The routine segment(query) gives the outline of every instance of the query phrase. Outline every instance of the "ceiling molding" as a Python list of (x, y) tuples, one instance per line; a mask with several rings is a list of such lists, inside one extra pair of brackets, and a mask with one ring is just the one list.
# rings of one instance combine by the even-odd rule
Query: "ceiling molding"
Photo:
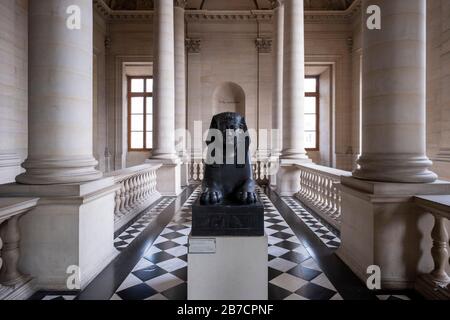
[[(221, 23), (225, 22), (248, 21), (271, 21), (273, 16), (273, 10), (228, 11), (194, 10), (186, 10), (186, 20), (189, 22), (216, 22)], [(336, 10), (330, 11), (319, 10), (315, 11), (305, 11), (305, 23), (351, 23), (356, 16), (360, 13), (361, 7), (361, 0), (355, 0), (349, 8), (344, 11), (340, 11)], [(103, 16), (106, 20), (112, 21), (119, 20), (151, 20), (153, 16), (153, 10), (113, 10), (106, 4), (104, 0), (93, 0), (94, 6), (98, 13)]]

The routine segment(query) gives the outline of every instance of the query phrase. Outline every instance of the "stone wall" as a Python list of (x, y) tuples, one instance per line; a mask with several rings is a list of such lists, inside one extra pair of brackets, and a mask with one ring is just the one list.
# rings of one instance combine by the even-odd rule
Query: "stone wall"
[(15, 176), (20, 172), (20, 165), (27, 156), (27, 143), (28, 139), (27, 135), (28, 77), (28, 20), (27, 16), (28, 10), (28, 0), (4, 0), (0, 2), (0, 184), (14, 181)]
[(428, 26), (427, 35), (428, 39), (427, 48), (427, 110), (427, 140), (428, 154), (434, 162), (433, 169), (441, 178), (450, 179), (450, 115), (450, 10), (450, 3), (446, 0), (434, 0), (428, 2)]

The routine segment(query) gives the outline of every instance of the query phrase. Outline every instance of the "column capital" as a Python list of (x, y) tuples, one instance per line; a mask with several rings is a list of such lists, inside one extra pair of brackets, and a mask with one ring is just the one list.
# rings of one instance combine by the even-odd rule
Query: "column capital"
[(257, 38), (255, 41), (256, 48), (257, 48), (259, 53), (270, 53), (272, 49), (272, 39), (270, 38)]
[(174, 6), (177, 7), (184, 9), (185, 9), (185, 8), (187, 4), (187, 0), (174, 0)]
[(188, 52), (189, 53), (200, 53), (201, 49), (201, 39), (195, 38), (187, 38), (185, 41), (185, 45)]
[(283, 5), (283, 0), (270, 0), (271, 9), (275, 9)]

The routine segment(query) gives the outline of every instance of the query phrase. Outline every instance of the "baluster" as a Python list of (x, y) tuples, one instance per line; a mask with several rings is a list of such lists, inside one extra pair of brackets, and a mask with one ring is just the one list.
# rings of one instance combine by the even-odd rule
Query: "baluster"
[(337, 208), (337, 195), (336, 191), (337, 191), (335, 184), (333, 182), (332, 187), (332, 194), (333, 192), (332, 201), (332, 214), (334, 214), (336, 212)]
[(337, 203), (337, 209), (335, 215), (336, 220), (339, 221), (340, 221), (341, 214), (342, 196), (341, 192), (337, 186), (337, 184), (335, 184), (336, 188), (337, 198), (338, 198)]
[(144, 184), (143, 177), (145, 173), (143, 172), (142, 172), (138, 174), (138, 186), (139, 184), (138, 191), (138, 195), (137, 200), (139, 204), (142, 204), (144, 202), (143, 199)]
[(139, 193), (139, 174), (137, 174), (133, 177), (134, 185), (134, 192), (132, 202), (132, 207), (135, 208), (136, 208), (139, 202), (139, 197), (138, 199)]
[(322, 210), (323, 210), (325, 201), (325, 185), (327, 177), (325, 175), (321, 175), (320, 192), (319, 209)]
[(204, 170), (203, 161), (200, 161), (199, 166), (200, 168), (199, 173), (200, 171), (199, 177), (199, 181), (202, 181), (204, 177)]
[(328, 184), (328, 202), (327, 211), (330, 213), (332, 213), (333, 205), (333, 180), (331, 179), (329, 179)]
[(120, 215), (121, 197), (120, 199), (121, 193), (121, 189), (118, 189), (115, 193), (115, 206), (114, 213), (116, 217)]
[(199, 172), (197, 164), (197, 161), (196, 163), (194, 159), (193, 168), (193, 180), (196, 181), (197, 181), (197, 180), (199, 176)]
[(125, 209), (127, 213), (131, 208), (130, 207), (130, 199), (131, 191), (130, 193), (131, 187), (131, 182), (130, 178), (127, 178), (125, 181)]
[(144, 199), (146, 200), (150, 195), (151, 189), (150, 172), (146, 172), (144, 178)]
[(315, 172), (311, 171), (312, 177), (312, 191), (311, 204), (314, 205), (316, 201), (317, 193), (317, 174), (316, 176)]
[(0, 272), (0, 284), (6, 286), (13, 286), (21, 282), (25, 277), (19, 272), (18, 267), (18, 263), (20, 254), (20, 250), (19, 246), (20, 242), (20, 236), (18, 222), (21, 215), (17, 215), (12, 217), (0, 226), (0, 238), (4, 240), (3, 247), (1, 251), (2, 263), (3, 265)]
[(120, 208), (120, 212), (123, 214), (125, 214), (127, 210), (126, 207), (126, 179), (122, 180), (121, 182), (120, 197), (121, 201)]
[(129, 179), (129, 188), (128, 205), (129, 209), (132, 210), (133, 208), (133, 200), (135, 185), (134, 181), (134, 177), (132, 175)]
[(329, 203), (329, 183), (330, 179), (328, 176), (325, 180), (324, 185), (324, 200), (323, 209), (326, 213), (328, 211)]
[(307, 191), (306, 199), (308, 202), (310, 198), (312, 193), (311, 190), (311, 174), (309, 170), (306, 170), (306, 175)]
[(446, 228), (446, 218), (433, 214), (435, 219), (435, 223), (431, 234), (433, 241), (433, 246), (431, 252), (433, 258), (434, 264), (434, 270), (430, 274), (433, 281), (441, 285), (446, 285), (450, 283), (450, 279), (445, 269), (448, 262), (449, 256), (447, 248), (448, 248), (449, 239), (448, 234)]

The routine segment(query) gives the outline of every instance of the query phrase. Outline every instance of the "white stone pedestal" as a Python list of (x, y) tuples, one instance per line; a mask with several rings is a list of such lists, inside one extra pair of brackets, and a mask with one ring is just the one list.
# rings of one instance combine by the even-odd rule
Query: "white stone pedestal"
[(268, 300), (268, 270), (267, 266), (268, 246), (267, 236), (257, 237), (195, 237), (189, 236), (190, 245), (188, 259), (188, 300)]
[(295, 160), (280, 159), (280, 167), (277, 172), (276, 179), (276, 191), (280, 197), (288, 196), (292, 196), (300, 190), (300, 175), (301, 171), (299, 167), (295, 166), (298, 164), (305, 163), (309, 163), (313, 162), (309, 159)]
[(180, 159), (176, 158), (177, 159), (150, 159), (146, 160), (146, 163), (157, 164), (162, 164), (157, 173), (157, 190), (164, 196), (178, 196), (182, 192), (181, 183), (181, 163)]
[[(114, 247), (114, 217), (115, 193), (118, 187), (114, 183), (114, 179), (110, 177), (94, 181), (77, 184), (53, 185), (38, 186), (34, 185), (9, 184), (0, 186), (0, 196), (15, 197), (40, 197), (38, 205), (20, 220), (20, 254), (19, 270), (34, 277), (36, 289), (64, 291), (83, 289), (117, 256), (118, 252)], [(75, 267), (77, 267), (79, 279), (75, 275)], [(76, 285), (68, 288), (68, 283)]]
[(370, 275), (367, 272), (367, 268), (372, 265), (379, 266), (381, 271), (381, 288), (399, 290), (413, 288), (418, 276), (429, 273), (433, 268), (433, 261), (431, 255), (427, 254), (432, 246), (432, 240), (430, 236), (434, 222), (432, 216), (426, 213), (412, 202), (415, 195), (450, 194), (450, 183), (442, 181), (428, 184), (411, 184), (376, 182), (359, 180), (351, 177), (342, 177), (340, 186), (342, 197), (342, 208), (341, 245), (337, 252), (338, 256), (344, 261), (361, 280), (365, 282)]

